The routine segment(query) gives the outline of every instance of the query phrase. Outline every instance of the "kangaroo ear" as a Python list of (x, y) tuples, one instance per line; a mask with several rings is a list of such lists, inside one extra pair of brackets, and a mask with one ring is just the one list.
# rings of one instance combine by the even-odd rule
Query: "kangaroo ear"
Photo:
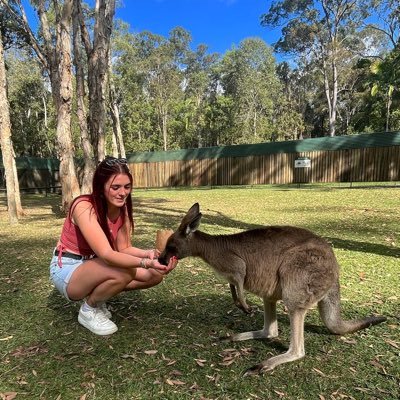
[(200, 208), (199, 203), (196, 203), (192, 205), (192, 207), (188, 210), (187, 215), (196, 215), (200, 213)]
[(195, 218), (186, 225), (185, 230), (185, 235), (188, 235), (194, 232), (198, 229), (202, 215), (200, 212)]
[(195, 203), (189, 210), (183, 219), (178, 229), (178, 230), (186, 236), (195, 231), (198, 229), (202, 215), (199, 210), (199, 204)]

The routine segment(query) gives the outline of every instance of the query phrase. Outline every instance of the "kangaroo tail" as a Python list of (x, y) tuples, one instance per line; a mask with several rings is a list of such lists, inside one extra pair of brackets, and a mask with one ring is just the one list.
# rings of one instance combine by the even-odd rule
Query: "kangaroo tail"
[(326, 295), (318, 304), (319, 312), (324, 323), (331, 332), (335, 334), (341, 335), (354, 332), (382, 322), (386, 321), (386, 318), (382, 316), (373, 316), (356, 320), (342, 320), (340, 312), (340, 291), (339, 282), (337, 281), (330, 289)]

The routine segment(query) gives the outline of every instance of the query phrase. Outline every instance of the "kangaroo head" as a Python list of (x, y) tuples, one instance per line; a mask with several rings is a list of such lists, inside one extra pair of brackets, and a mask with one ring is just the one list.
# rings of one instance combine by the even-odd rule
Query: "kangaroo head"
[(159, 258), (159, 262), (167, 266), (170, 258), (174, 256), (180, 259), (182, 259), (191, 255), (189, 243), (192, 235), (199, 227), (202, 215), (200, 211), (199, 203), (195, 203), (183, 218), (178, 228), (169, 238), (166, 244), (165, 250), (162, 253)]

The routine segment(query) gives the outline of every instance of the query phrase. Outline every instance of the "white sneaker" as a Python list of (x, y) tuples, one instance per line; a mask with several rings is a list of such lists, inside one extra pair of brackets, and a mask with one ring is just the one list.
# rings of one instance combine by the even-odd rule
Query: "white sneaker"
[(78, 317), (78, 322), (86, 328), (92, 332), (98, 335), (109, 335), (114, 333), (119, 329), (116, 325), (104, 315), (102, 311), (97, 308), (93, 309), (95, 310), (84, 311), (81, 306)]
[(97, 308), (103, 313), (106, 318), (111, 319), (112, 315), (111, 311), (107, 308), (107, 306), (105, 302), (101, 303), (98, 303), (98, 307)]

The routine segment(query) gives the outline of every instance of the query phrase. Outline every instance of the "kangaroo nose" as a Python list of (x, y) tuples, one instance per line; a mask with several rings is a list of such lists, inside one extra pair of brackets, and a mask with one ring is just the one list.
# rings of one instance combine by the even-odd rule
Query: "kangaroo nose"
[(168, 263), (166, 259), (166, 257), (161, 254), (159, 258), (158, 257), (158, 262), (163, 265), (167, 266), (168, 264)]

